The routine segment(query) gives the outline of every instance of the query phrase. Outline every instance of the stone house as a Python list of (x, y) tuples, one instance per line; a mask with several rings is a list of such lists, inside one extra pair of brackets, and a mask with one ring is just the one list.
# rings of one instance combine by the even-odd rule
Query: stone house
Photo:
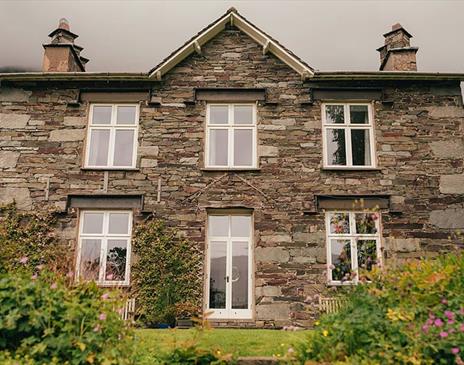
[(232, 8), (146, 73), (85, 73), (86, 60), (65, 20), (50, 34), (51, 42), (44, 45), (43, 72), (0, 74), (0, 203), (15, 201), (20, 209), (31, 210), (53, 207), (61, 210), (59, 235), (74, 254), (76, 276), (96, 280), (102, 285), (130, 285), (132, 223), (152, 212), (173, 226), (204, 251), (204, 307), (217, 325), (256, 327), (278, 327), (290, 324), (309, 326), (317, 313), (317, 297), (338, 286), (359, 282), (360, 271), (402, 259), (437, 255), (463, 246), (453, 232), (464, 227), (464, 112), (460, 87), (464, 74), (416, 72), (416, 48), (410, 45), (411, 34), (398, 24), (385, 34), (385, 45), (380, 48), (381, 70), (369, 72), (318, 72)]

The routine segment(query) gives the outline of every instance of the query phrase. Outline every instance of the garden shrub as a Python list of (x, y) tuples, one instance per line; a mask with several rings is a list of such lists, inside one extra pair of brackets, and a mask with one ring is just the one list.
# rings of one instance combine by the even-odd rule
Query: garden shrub
[(59, 278), (54, 274), (42, 272), (33, 276), (25, 273), (7, 274), (0, 274), (0, 362), (7, 364), (58, 364), (63, 365), (98, 364), (130, 364), (131, 333), (116, 311), (121, 305), (117, 291), (105, 292), (93, 283), (84, 283), (73, 286), (67, 286), (65, 278)]
[(464, 364), (462, 360), (464, 351), (464, 255), (453, 253), (439, 258), (410, 262), (400, 268), (385, 272), (375, 271), (370, 276), (371, 282), (352, 288), (347, 295), (348, 303), (336, 314), (323, 316), (308, 340), (297, 345), (296, 358), (301, 365), (310, 360), (331, 362), (338, 361), (355, 364)]
[(36, 271), (38, 267), (45, 266), (54, 271), (59, 271), (64, 272), (68, 266), (67, 251), (64, 246), (59, 244), (53, 234), (53, 227), (56, 221), (52, 211), (38, 212), (21, 212), (17, 210), (15, 204), (10, 204), (0, 208), (0, 273), (11, 272), (18, 270), (26, 270), (30, 272)]
[(202, 292), (202, 282), (201, 277), (202, 257), (197, 246), (192, 244), (180, 237), (174, 229), (168, 228), (160, 221), (151, 217), (136, 227), (133, 243), (133, 249), (138, 261), (132, 266), (132, 282), (137, 302), (137, 312), (140, 320), (144, 325), (151, 326), (161, 323), (175, 324), (176, 308), (185, 307), (195, 307), (199, 309)]

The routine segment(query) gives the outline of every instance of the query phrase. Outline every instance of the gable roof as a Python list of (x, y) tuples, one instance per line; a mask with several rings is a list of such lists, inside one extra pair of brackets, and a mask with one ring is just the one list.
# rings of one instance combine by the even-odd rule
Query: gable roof
[(206, 43), (220, 33), (229, 23), (239, 29), (263, 47), (263, 54), (270, 52), (297, 72), (304, 78), (314, 75), (314, 69), (293, 53), (242, 16), (238, 12), (235, 8), (230, 8), (225, 14), (199, 32), (180, 47), (173, 52), (160, 63), (148, 72), (150, 79), (160, 80), (162, 76), (191, 54), (195, 52), (201, 53), (201, 46)]

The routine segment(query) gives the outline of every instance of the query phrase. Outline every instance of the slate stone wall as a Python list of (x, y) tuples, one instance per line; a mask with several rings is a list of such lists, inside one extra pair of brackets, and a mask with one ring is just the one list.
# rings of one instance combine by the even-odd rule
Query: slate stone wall
[[(452, 232), (464, 226), (464, 181), (463, 160), (464, 114), (458, 83), (391, 83), (383, 85), (393, 104), (374, 103), (376, 148), (379, 169), (372, 171), (328, 171), (322, 169), (321, 103), (307, 104), (309, 84), (303, 83), (298, 75), (271, 54), (263, 55), (262, 48), (237, 30), (228, 29), (202, 47), (202, 55), (194, 54), (177, 66), (158, 83), (154, 83), (153, 91), (161, 101), (161, 106), (149, 106), (144, 100), (141, 104), (137, 171), (109, 171), (108, 193), (142, 193), (145, 197), (145, 208), (179, 229), (193, 243), (205, 247), (206, 208), (246, 207), (253, 209), (254, 227), (254, 273), (255, 317), (252, 321), (216, 322), (221, 325), (278, 327), (291, 324), (310, 325), (317, 315), (317, 296), (321, 293), (327, 294), (324, 213), (315, 211), (314, 194), (389, 194), (395, 212), (382, 213), (384, 255), (391, 264), (406, 258), (435, 255), (456, 248), (460, 241)], [(88, 102), (74, 108), (66, 105), (75, 98), (76, 87), (47, 87), (36, 85), (3, 85), (0, 89), (0, 203), (6, 203), (14, 198), (21, 209), (42, 209), (55, 206), (64, 212), (67, 194), (101, 193), (104, 188), (104, 172), (82, 169), (88, 109)], [(258, 105), (258, 171), (204, 171), (205, 103), (184, 104), (193, 99), (194, 87), (266, 87), (267, 99), (275, 103)], [(68, 211), (60, 220), (59, 235), (74, 250), (77, 236), (77, 211)], [(157, 201), (159, 179), (161, 179), (161, 202)]]

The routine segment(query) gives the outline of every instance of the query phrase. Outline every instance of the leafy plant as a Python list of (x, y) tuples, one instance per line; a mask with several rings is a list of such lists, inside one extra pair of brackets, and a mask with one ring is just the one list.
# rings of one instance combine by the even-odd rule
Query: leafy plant
[(69, 267), (67, 259), (68, 255), (64, 245), (60, 245), (53, 234), (53, 228), (56, 221), (52, 211), (44, 212), (19, 212), (14, 204), (10, 204), (0, 208), (0, 273), (13, 272), (17, 270), (33, 272), (39, 267), (45, 266), (54, 271), (66, 272)]
[(346, 297), (347, 303), (339, 313), (323, 316), (319, 324), (308, 340), (297, 345), (296, 360), (302, 364), (309, 360), (333, 362), (338, 361), (355, 364), (464, 364), (461, 357), (464, 350), (464, 255), (460, 253), (452, 253), (439, 258), (411, 262), (400, 268), (385, 272), (374, 269), (368, 276), (370, 282), (350, 289)]
[(73, 286), (67, 285), (66, 280), (53, 274), (43, 272), (33, 275), (22, 273), (0, 275), (0, 357), (2, 363), (21, 364), (66, 364), (70, 365), (91, 364), (130, 364), (131, 333), (116, 311), (121, 305), (117, 291), (105, 292), (92, 283), (84, 283)]
[(168, 323), (174, 326), (176, 315), (176, 304), (188, 302), (198, 307), (201, 296), (202, 287), (201, 274), (202, 257), (198, 248), (179, 236), (175, 230), (167, 228), (161, 221), (150, 218), (136, 227), (133, 248), (138, 260), (132, 267), (133, 287), (137, 299), (139, 320), (148, 327), (160, 323)]

